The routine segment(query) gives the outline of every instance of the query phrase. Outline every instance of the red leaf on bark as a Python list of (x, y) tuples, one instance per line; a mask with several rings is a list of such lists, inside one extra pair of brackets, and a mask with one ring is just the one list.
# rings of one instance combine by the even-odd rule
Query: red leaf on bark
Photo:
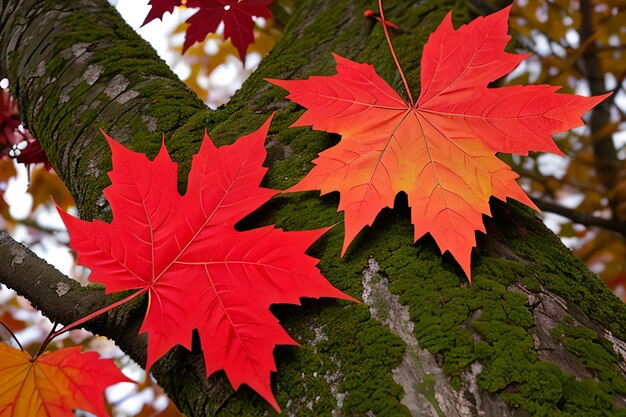
[(215, 33), (220, 23), (224, 22), (224, 29), (223, 36), (226, 41), (229, 37), (239, 53), (241, 60), (245, 63), (246, 52), (248, 45), (254, 42), (254, 35), (253, 31), (255, 23), (253, 17), (271, 18), (273, 15), (268, 7), (273, 0), (188, 0), (187, 6), (201, 8), (185, 22), (190, 24), (187, 30), (183, 47), (183, 52), (196, 42), (202, 42), (209, 33)]
[(442, 252), (449, 251), (459, 263), (471, 281), (470, 261), (476, 230), (485, 231), (481, 215), (490, 215), (489, 200), (491, 196), (504, 200), (510, 197), (537, 209), (515, 180), (519, 176), (495, 156), (498, 151), (526, 155), (529, 150), (560, 153), (550, 135), (582, 125), (581, 116), (607, 96), (585, 97), (555, 93), (560, 88), (546, 85), (488, 88), (489, 83), (509, 73), (527, 56), (507, 53), (503, 51), (510, 38), (506, 32), (510, 7), (484, 18), (480, 17), (454, 31), (449, 13), (425, 45), (421, 64), (421, 94), (416, 103), (406, 101), (377, 74), (371, 65), (354, 62), (336, 55), (337, 74), (294, 81), (268, 80), (289, 91), (288, 98), (308, 109), (292, 126), (307, 126), (342, 135), (341, 143), (320, 153), (312, 170), (297, 184), (287, 191), (321, 190), (322, 194), (340, 191), (339, 209), (345, 211), (345, 236), (343, 252), (363, 227), (371, 225), (382, 208), (393, 206), (395, 196), (402, 191), (407, 192), (414, 229), (414, 241), (428, 232), (434, 237)]
[(236, 223), (270, 199), (278, 191), (258, 187), (267, 169), (261, 167), (266, 155), (264, 140), (270, 124), (269, 119), (258, 131), (241, 138), (233, 145), (216, 148), (206, 134), (199, 152), (194, 156), (185, 195), (181, 197), (177, 188), (177, 164), (172, 162), (164, 145), (153, 162), (143, 155), (133, 152), (106, 136), (112, 151), (113, 170), (109, 174), (112, 184), (103, 191), (112, 209), (113, 219), (111, 224), (100, 221), (86, 222), (60, 211), (70, 234), (70, 246), (78, 252), (78, 262), (92, 269), (90, 281), (104, 284), (109, 292), (136, 289), (149, 292), (149, 306), (140, 332), (148, 332), (148, 350), (147, 369), (175, 345), (180, 344), (191, 350), (192, 330), (198, 329), (208, 375), (223, 368), (235, 390), (243, 383), (254, 389), (278, 410), (270, 385), (270, 372), (276, 370), (272, 351), (277, 344), (295, 344), (268, 309), (274, 303), (300, 304), (300, 297), (331, 297), (352, 299), (331, 285), (316, 268), (317, 261), (303, 252), (328, 229), (288, 232), (268, 226), (242, 232), (234, 229)]
[(67, 348), (44, 354), (33, 361), (31, 356), (27, 352), (18, 350), (0, 342), (0, 416), (49, 417), (74, 417), (74, 410), (79, 409), (93, 413), (99, 417), (109, 416), (104, 404), (104, 389), (111, 385), (121, 382), (134, 382), (124, 376), (111, 359), (101, 360), (96, 352), (82, 353), (80, 346)]

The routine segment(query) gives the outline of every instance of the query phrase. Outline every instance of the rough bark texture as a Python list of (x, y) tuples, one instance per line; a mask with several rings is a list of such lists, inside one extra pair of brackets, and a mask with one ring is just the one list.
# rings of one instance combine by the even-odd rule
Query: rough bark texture
[[(279, 368), (272, 381), (278, 401), (287, 416), (624, 416), (626, 401), (626, 307), (549, 232), (534, 213), (513, 203), (492, 202), (494, 218), (487, 220), (488, 236), (480, 235), (472, 263), (474, 284), (469, 287), (459, 267), (427, 237), (413, 245), (406, 198), (399, 196), (395, 210), (385, 210), (372, 227), (361, 233), (344, 258), (339, 258), (343, 229), (336, 226), (310, 252), (321, 259), (320, 269), (333, 284), (364, 301), (363, 305), (339, 301), (304, 301), (303, 307), (276, 306), (273, 310), (302, 347), (279, 347), (274, 351)], [(265, 186), (284, 189), (300, 179), (317, 153), (336, 141), (336, 137), (302, 128), (287, 129), (302, 110), (284, 99), (285, 92), (264, 82), (263, 77), (294, 79), (333, 72), (332, 51), (358, 61), (369, 61), (392, 86), (401, 86), (380, 27), (362, 17), (364, 9), (376, 7), (373, 1), (332, 0), (299, 1), (287, 23), (284, 37), (228, 105), (216, 111), (208, 111), (104, 0), (0, 0), (0, 76), (8, 76), (26, 122), (42, 143), (53, 165), (73, 193), (83, 218), (110, 220), (110, 210), (100, 191), (108, 184), (109, 152), (97, 129), (101, 128), (136, 151), (155, 155), (164, 131), (167, 145), (181, 169), (181, 189), (205, 128), (219, 146), (257, 128), (274, 110), (277, 114), (267, 141), (269, 170)], [(80, 288), (5, 235), (0, 236), (0, 282), (16, 289), (54, 321), (67, 322), (115, 299), (96, 287)], [(153, 367), (158, 381), (187, 416), (274, 416), (272, 409), (247, 388), (234, 394), (221, 373), (206, 380), (200, 354), (177, 348)], [(419, 84), (418, 64), (423, 43), (455, 1), (449, 0), (416, 2), (388, 0), (388, 17), (404, 29), (393, 35), (397, 51), (415, 93)], [(273, 223), (290, 231), (340, 223), (336, 194), (321, 198), (313, 192), (279, 196), (241, 224), (241, 228)], [(145, 339), (135, 335), (145, 309), (145, 300), (140, 300), (86, 326), (90, 330), (109, 337), (140, 364), (145, 362)], [(457, 24), (468, 19), (461, 5), (454, 11)]]

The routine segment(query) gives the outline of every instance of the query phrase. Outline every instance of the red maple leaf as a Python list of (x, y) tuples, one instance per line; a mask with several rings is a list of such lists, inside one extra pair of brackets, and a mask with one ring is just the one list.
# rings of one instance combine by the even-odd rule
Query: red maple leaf
[[(184, 4), (191, 8), (200, 8), (197, 12), (185, 21), (190, 25), (187, 29), (183, 49), (183, 53), (196, 42), (202, 42), (208, 34), (217, 32), (220, 23), (224, 23), (223, 36), (225, 40), (230, 39), (239, 53), (241, 60), (245, 63), (247, 47), (254, 42), (254, 28), (255, 24), (254, 17), (272, 18), (273, 14), (268, 7), (273, 0), (187, 0)], [(162, 17), (165, 12), (171, 12), (181, 4), (181, 0), (149, 0), (152, 7), (143, 24), (144, 25), (153, 20)]]
[(15, 158), (20, 163), (25, 164), (28, 170), (32, 164), (43, 163), (46, 170), (50, 171), (52, 167), (39, 141), (32, 137), (31, 133), (27, 131), (24, 133), (20, 132), (16, 132), (20, 136), (24, 137), (23, 141), (25, 141), (26, 145)]
[(276, 371), (272, 352), (276, 344), (295, 344), (268, 309), (274, 303), (300, 304), (300, 297), (330, 297), (353, 299), (332, 286), (315, 267), (318, 261), (303, 252), (328, 229), (288, 232), (269, 226), (241, 232), (234, 229), (236, 223), (270, 199), (278, 191), (258, 187), (266, 171), (262, 166), (266, 154), (264, 142), (271, 118), (257, 131), (241, 138), (233, 145), (216, 148), (206, 134), (198, 154), (194, 156), (185, 195), (181, 197), (177, 188), (177, 165), (171, 161), (164, 145), (153, 161), (124, 147), (106, 135), (112, 151), (113, 170), (109, 174), (112, 184), (103, 191), (112, 208), (113, 218), (111, 225), (100, 221), (86, 222), (59, 210), (70, 234), (70, 246), (78, 252), (78, 262), (91, 268), (90, 281), (104, 284), (109, 292), (136, 289), (149, 294), (149, 306), (140, 332), (148, 332), (148, 350), (147, 369), (175, 345), (180, 344), (191, 350), (192, 330), (198, 329), (208, 375), (223, 368), (235, 390), (243, 383), (250, 386), (278, 410), (270, 385), (270, 371)]
[(254, 35), (253, 31), (255, 23), (252, 17), (262, 17), (268, 19), (274, 16), (268, 7), (273, 0), (188, 0), (187, 6), (201, 8), (185, 22), (190, 24), (187, 30), (183, 47), (183, 54), (193, 43), (203, 41), (209, 33), (215, 33), (220, 23), (224, 23), (224, 31), (223, 36), (226, 41), (229, 37), (239, 53), (241, 60), (245, 63), (246, 52), (248, 45), (254, 42)]
[(167, 12), (172, 13), (176, 7), (181, 5), (181, 0), (149, 0), (149, 4), (151, 8), (147, 16), (142, 25), (145, 25), (151, 21), (155, 19), (161, 19), (163, 15)]
[(470, 260), (476, 230), (485, 231), (481, 215), (490, 215), (489, 200), (492, 195), (503, 201), (510, 197), (537, 209), (515, 181), (518, 176), (503, 162), (496, 157), (497, 152), (525, 154), (530, 150), (560, 153), (550, 135), (582, 125), (579, 117), (607, 96), (587, 97), (556, 93), (559, 87), (543, 85), (488, 88), (488, 84), (512, 71), (527, 56), (507, 53), (503, 51), (510, 38), (506, 32), (510, 7), (484, 18), (480, 17), (454, 31), (449, 13), (424, 47), (421, 69), (421, 94), (415, 103), (408, 89), (409, 101), (405, 100), (379, 76), (371, 65), (354, 62), (336, 55), (337, 74), (332, 76), (315, 76), (298, 81), (267, 80), (289, 91), (288, 98), (308, 109), (292, 126), (306, 126), (343, 135), (339, 144), (321, 153), (313, 168), (302, 180), (287, 191), (321, 190), (322, 194), (340, 191), (339, 209), (345, 211), (345, 236), (343, 253), (361, 229), (372, 223), (382, 208), (393, 206), (395, 196), (402, 191), (407, 193), (416, 240), (428, 232), (433, 236), (442, 251), (450, 251), (470, 279)]
[(16, 134), (18, 126), (21, 124), (16, 98), (6, 89), (0, 88), (0, 157), (9, 153), (10, 149), (20, 141)]
[(133, 382), (124, 376), (111, 360), (101, 360), (96, 352), (81, 353), (81, 346), (61, 349), (51, 353), (45, 353), (34, 360), (28, 352), (17, 350), (0, 342), (0, 416), (57, 417), (73, 417), (75, 408), (93, 413), (99, 417), (109, 416), (104, 404), (104, 389), (111, 385), (121, 382)]

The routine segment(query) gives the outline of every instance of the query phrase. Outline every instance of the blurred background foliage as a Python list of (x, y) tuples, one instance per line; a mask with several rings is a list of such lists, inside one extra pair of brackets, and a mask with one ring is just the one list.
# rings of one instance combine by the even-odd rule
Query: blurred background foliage
[(587, 95), (597, 95), (609, 92), (614, 93), (585, 117), (586, 126), (556, 137), (557, 142), (566, 157), (533, 154), (525, 158), (511, 159), (514, 169), (519, 173), (538, 206), (545, 212), (561, 215), (551, 225), (559, 235), (594, 272), (598, 273), (622, 300), (626, 300), (626, 24), (626, 0), (522, 0), (515, 3), (510, 21), (512, 31), (518, 42), (517, 49), (533, 53), (516, 77), (508, 78), (507, 83), (542, 83), (563, 86), (563, 92)]
[[(516, 40), (512, 45), (516, 52), (531, 52), (531, 56), (509, 76), (497, 84), (549, 84), (563, 86), (562, 92), (592, 95), (613, 92), (612, 96), (586, 116), (586, 126), (554, 137), (565, 156), (532, 153), (526, 157), (501, 155), (521, 176), (520, 182), (544, 212), (546, 222), (580, 258), (610, 286), (617, 295), (626, 300), (626, 0), (519, 0), (514, 5), (510, 21), (511, 31)], [(64, 272), (86, 284), (88, 271), (76, 265), (67, 249), (68, 237), (64, 231), (49, 196), (65, 211), (75, 205), (67, 189), (49, 166), (41, 149), (21, 121), (15, 101), (9, 94), (10, 85), (3, 79), (0, 92), (0, 226), (42, 256), (64, 263)], [(165, 43), (170, 56), (169, 63), (189, 87), (213, 109), (225, 103), (280, 38), (282, 30), (281, 16), (287, 16), (293, 6), (293, 0), (275, 0), (270, 8), (278, 19), (259, 19), (254, 31), (255, 42), (250, 45), (245, 67), (230, 41), (223, 41), (219, 32), (194, 45), (183, 56), (182, 49), (186, 19), (189, 15), (183, 6), (173, 14), (174, 24), (162, 29), (167, 32)], [(99, 350), (104, 357), (116, 357), (119, 364), (130, 377), (140, 382), (138, 386), (108, 392), (109, 409), (113, 416), (176, 417), (181, 416), (157, 385), (111, 343), (82, 331), (72, 331), (51, 345), (52, 349), (78, 344)], [(53, 326), (25, 300), (4, 287), (0, 287), (0, 321), (13, 330), (28, 350), (34, 350)], [(473, 14), (482, 15), (498, 10), (510, 3), (497, 0), (464, 0)], [(12, 204), (4, 196), (11, 185), (27, 197)], [(10, 338), (0, 329), (0, 337), (6, 341)]]

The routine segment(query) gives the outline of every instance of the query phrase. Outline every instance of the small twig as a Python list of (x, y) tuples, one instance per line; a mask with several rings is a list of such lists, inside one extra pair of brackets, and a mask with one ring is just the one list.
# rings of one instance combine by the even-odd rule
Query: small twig
[[(382, 21), (381, 17), (372, 10), (371, 9), (367, 9), (364, 13), (364, 17), (367, 19), (372, 19), (377, 20), (377, 21), (382, 23)], [(389, 27), (395, 30), (401, 30), (398, 26), (393, 23), (389, 21), (386, 21), (385, 24)]]
[(58, 325), (59, 324), (55, 321), (52, 325), (52, 327), (37, 352), (31, 359), (30, 361), (33, 362), (42, 354), (47, 346), (53, 338), (53, 336), (52, 336), (55, 332)]
[(550, 181), (564, 185), (568, 185), (575, 188), (582, 190), (604, 194), (605, 192), (604, 187), (598, 184), (590, 184), (570, 179), (560, 179), (556, 177), (547, 175), (543, 175), (535, 171), (526, 169), (520, 166), (515, 166), (514, 169), (521, 177), (525, 177), (538, 182), (548, 189), (547, 182)]
[(404, 86), (408, 96), (411, 107), (414, 107), (414, 102), (408, 83), (406, 79), (403, 71), (400, 65), (394, 50), (389, 34), (387, 25), (389, 25), (385, 18), (383, 10), (382, 0), (377, 1), (379, 5), (380, 17), (385, 36), (387, 41), (394, 61), (402, 79)]
[(40, 224), (34, 220), (28, 218), (20, 220), (16, 220), (16, 222), (20, 224), (37, 230), (38, 231), (48, 234), (53, 235), (64, 231), (61, 229), (47, 227)]
[(23, 347), (14, 333), (7, 325), (0, 321), (0, 325), (5, 328), (15, 341), (19, 347), (21, 351), (25, 351)]
[(47, 337), (42, 343), (37, 353), (33, 357), (32, 361), (36, 360), (44, 351), (48, 344), (56, 337), (68, 331), (81, 325), (90, 320), (115, 308), (139, 296), (148, 291), (148, 286), (134, 293), (123, 299), (109, 305), (67, 325), (56, 332), (56, 323)]
[(610, 45), (598, 45), (600, 46), (596, 46), (596, 50), (601, 51), (617, 51), (617, 52), (621, 51), (626, 50), (626, 45), (618, 45), (614, 46)]
[(576, 223), (587, 226), (591, 226), (600, 227), (609, 230), (614, 231), (626, 236), (626, 225), (621, 224), (613, 220), (599, 217), (589, 213), (582, 212), (562, 206), (553, 202), (531, 197), (531, 200), (542, 210), (561, 215)]

